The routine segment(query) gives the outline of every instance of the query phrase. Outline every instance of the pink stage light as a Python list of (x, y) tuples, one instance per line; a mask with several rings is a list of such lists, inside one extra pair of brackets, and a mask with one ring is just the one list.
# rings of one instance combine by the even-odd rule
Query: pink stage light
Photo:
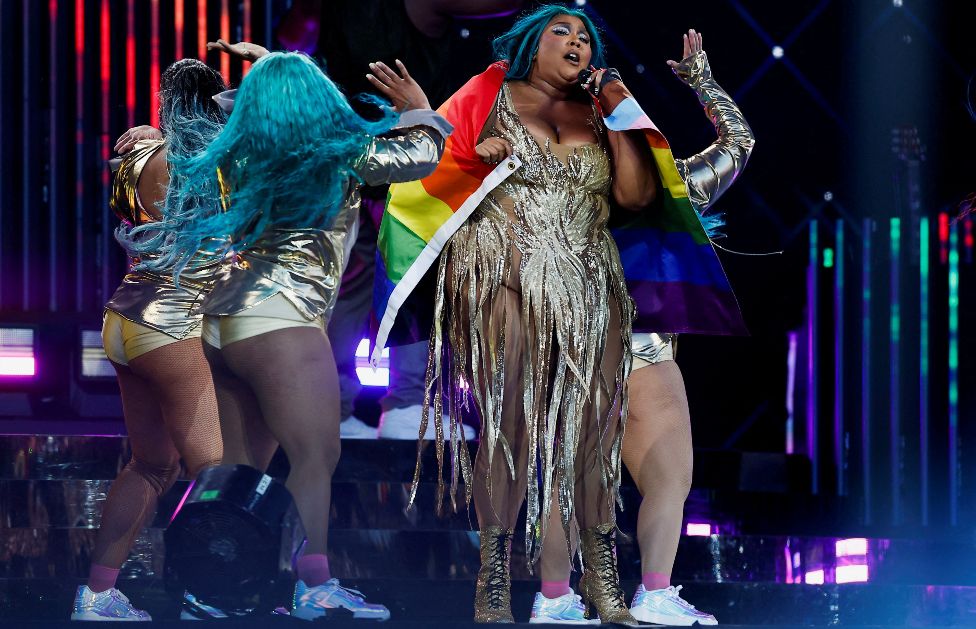
[(869, 581), (869, 566), (862, 564), (856, 564), (852, 565), (838, 566), (835, 569), (835, 582), (838, 584), (853, 583), (864, 583)]
[(0, 377), (31, 377), (36, 375), (36, 362), (33, 356), (4, 355), (0, 355)]
[[(230, 30), (230, 15), (229, 0), (222, 0), (221, 5), (220, 30), (220, 37), (226, 41), (231, 41)], [(222, 54), (220, 60), (221, 73), (224, 79), (225, 83), (230, 84), (231, 79), (230, 75), (231, 59), (230, 55)]]
[(863, 557), (867, 555), (868, 549), (868, 543), (866, 538), (851, 538), (849, 539), (840, 539), (835, 542), (835, 553), (836, 557)]
[(208, 0), (198, 0), (197, 5), (197, 36), (198, 58), (202, 61), (206, 62), (207, 55), (208, 29), (207, 18), (208, 4)]
[(825, 574), (823, 569), (816, 570), (805, 572), (804, 581), (805, 584), (814, 585), (823, 585), (825, 581)]
[(195, 483), (195, 479), (190, 482), (188, 487), (178, 505), (171, 516), (170, 523), (172, 523), (175, 518), (179, 513), (184, 505), (188, 497), (192, 491), (194, 487)]
[(34, 353), (34, 330), (30, 328), (0, 328), (0, 377), (32, 377), (36, 375), (37, 369)]
[(686, 525), (686, 536), (710, 536), (712, 533), (712, 528), (710, 523), (702, 523), (688, 522)]

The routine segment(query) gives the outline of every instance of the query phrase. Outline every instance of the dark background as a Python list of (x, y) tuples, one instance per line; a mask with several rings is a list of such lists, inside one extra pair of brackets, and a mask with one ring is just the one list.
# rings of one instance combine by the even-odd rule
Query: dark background
[[(799, 333), (794, 421), (794, 450), (812, 456), (819, 492), (850, 493), (865, 499), (865, 517), (909, 523), (973, 523), (974, 510), (963, 497), (976, 480), (973, 334), (966, 324), (974, 319), (972, 239), (965, 222), (958, 223), (960, 313), (958, 442), (950, 446), (948, 331), (948, 265), (942, 261), (937, 227), (940, 213), (955, 217), (960, 201), (976, 190), (976, 125), (966, 108), (967, 81), (976, 71), (967, 1), (877, 0), (706, 0), (672, 3), (590, 0), (585, 7), (603, 30), (611, 62), (670, 141), (677, 157), (704, 149), (715, 137), (692, 93), (672, 76), (664, 61), (680, 57), (682, 32), (699, 29), (715, 75), (743, 109), (757, 137), (756, 149), (744, 175), (718, 205), (728, 221), (723, 247), (746, 253), (785, 252), (762, 257), (721, 254), (752, 334), (749, 338), (681, 337), (679, 359), (688, 387), (696, 447), (781, 452), (786, 448), (788, 334)], [(153, 48), (162, 69), (176, 57), (175, 13), (182, 4), (184, 17), (183, 51), (188, 57), (198, 50), (197, 0), (79, 0), (60, 2), (0, 1), (0, 322), (44, 325), (65, 339), (80, 326), (97, 330), (102, 306), (124, 272), (125, 260), (110, 235), (115, 223), (106, 206), (108, 175), (103, 163), (116, 137), (133, 123), (151, 122)], [(272, 32), (288, 2), (207, 1), (207, 38), (241, 38), (248, 23), (252, 40), (275, 47)], [(65, 381), (73, 377), (74, 350), (54, 343), (40, 361), (42, 371), (33, 408), (41, 432), (47, 420), (72, 418)], [(457, 86), (487, 64), (490, 38), (507, 28), (512, 18), (459, 21), (452, 30), (454, 64), (443, 80)], [(921, 413), (918, 217), (931, 221), (929, 401)], [(898, 127), (917, 127), (926, 158), (917, 167), (921, 205), (914, 213), (906, 200), (909, 166), (893, 154), (891, 131)], [(834, 314), (835, 267), (824, 269), (823, 248), (833, 249), (837, 219), (844, 220), (845, 307)], [(813, 319), (808, 316), (811, 220), (820, 239), (812, 267), (819, 293)], [(899, 343), (892, 345), (892, 270), (900, 277)], [(891, 263), (890, 218), (901, 218), (900, 256)], [(932, 505), (924, 510), (920, 467), (928, 460)], [(873, 243), (867, 284), (862, 283), (865, 239)], [(232, 83), (240, 82), (241, 63), (227, 66)], [(835, 404), (835, 372), (840, 365), (843, 390)], [(865, 312), (860, 301), (868, 285), (875, 299)], [(923, 422), (931, 435), (927, 449), (919, 446)], [(816, 324), (812, 367), (807, 332)], [(871, 322), (872, 338), (863, 337), (865, 319)], [(206, 60), (218, 68), (222, 59), (211, 53)]]

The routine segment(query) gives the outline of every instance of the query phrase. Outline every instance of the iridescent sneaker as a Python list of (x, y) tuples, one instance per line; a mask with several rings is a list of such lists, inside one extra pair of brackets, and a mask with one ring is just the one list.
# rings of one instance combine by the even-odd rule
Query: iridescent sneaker
[(529, 622), (533, 624), (599, 625), (601, 620), (587, 618), (585, 614), (586, 610), (579, 596), (571, 589), (567, 594), (553, 599), (546, 598), (540, 591), (536, 594)]
[(86, 584), (77, 589), (71, 620), (86, 621), (152, 621), (151, 616), (147, 612), (134, 608), (127, 597), (117, 589), (113, 588), (97, 593), (90, 590)]
[(679, 596), (680, 586), (648, 591), (643, 586), (639, 584), (630, 609), (631, 613), (637, 620), (656, 624), (676, 626), (690, 626), (695, 624), (706, 625), (717, 625), (718, 623), (714, 616), (698, 610)]
[(384, 605), (367, 603), (361, 593), (355, 590), (342, 587), (338, 579), (334, 578), (318, 586), (308, 587), (301, 579), (296, 582), (291, 616), (307, 620), (312, 620), (325, 615), (327, 610), (340, 608), (351, 612), (354, 618), (384, 621), (390, 618), (390, 611)]

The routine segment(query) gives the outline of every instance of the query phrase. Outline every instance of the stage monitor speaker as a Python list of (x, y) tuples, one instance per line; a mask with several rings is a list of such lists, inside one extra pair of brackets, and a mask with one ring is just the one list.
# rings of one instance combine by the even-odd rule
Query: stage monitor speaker
[(269, 611), (290, 598), (293, 581), (293, 562), (305, 539), (304, 529), (290, 493), (283, 485), (262, 472), (245, 465), (223, 465), (209, 468), (200, 473), (188, 492), (165, 533), (165, 573), (166, 589), (175, 596), (182, 598), (184, 591), (190, 592), (201, 602), (235, 614)]

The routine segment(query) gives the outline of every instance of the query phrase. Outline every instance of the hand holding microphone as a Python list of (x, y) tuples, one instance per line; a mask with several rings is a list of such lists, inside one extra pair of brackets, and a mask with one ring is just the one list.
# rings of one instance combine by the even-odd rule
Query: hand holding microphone
[(608, 84), (615, 81), (622, 81), (619, 71), (615, 68), (605, 68), (597, 69), (592, 65), (580, 71), (578, 75), (578, 82), (582, 88), (594, 97), (598, 97), (603, 88)]

